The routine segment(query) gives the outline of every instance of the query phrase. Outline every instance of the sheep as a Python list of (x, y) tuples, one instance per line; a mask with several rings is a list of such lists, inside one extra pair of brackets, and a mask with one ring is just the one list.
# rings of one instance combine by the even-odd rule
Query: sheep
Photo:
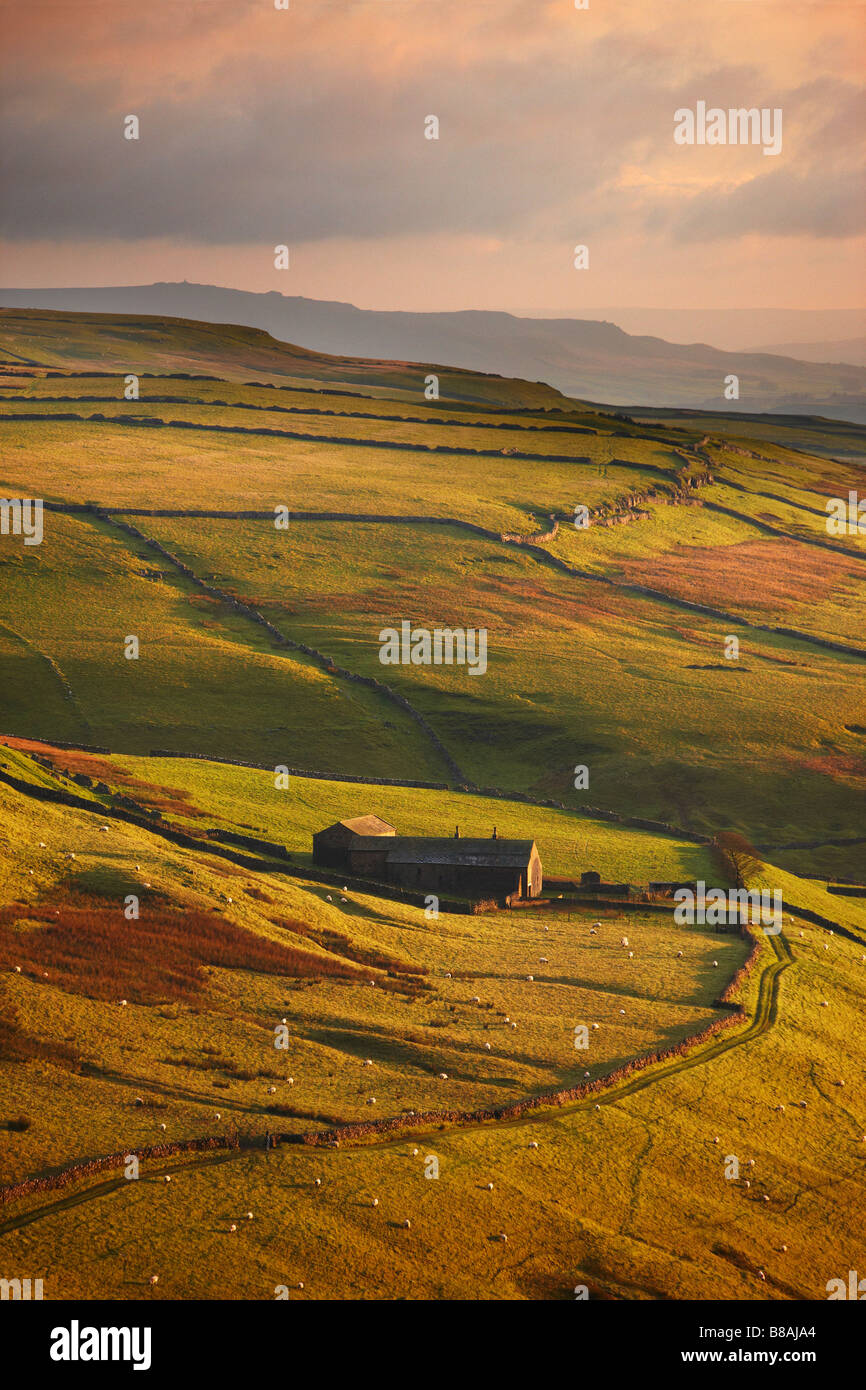
[(215, 1118), (218, 1122), (219, 1121), (221, 1120), (221, 1116), (220, 1112), (216, 1112), (215, 1114)]
[(763, 1200), (764, 1202), (768, 1202), (770, 1201), (770, 1197), (767, 1193), (763, 1195)]
[(419, 1154), (419, 1149), (416, 1147), (412, 1149), (412, 1156), (416, 1158)]
[(294, 1085), (294, 1078), (292, 1077), (288, 1077), (287, 1080), (287, 1084), (291, 1086)]
[(627, 936), (623, 936), (621, 939), (621, 945), (624, 947), (628, 947), (629, 941)]
[(367, 1105), (375, 1105), (377, 1102), (375, 1097), (369, 1097), (367, 1101)]
[(126, 1007), (128, 1005), (128, 1001), (126, 999), (122, 999), (120, 1002), (120, 1006), (122, 1007)]
[(18, 974), (22, 973), (21, 971), (21, 967), (17, 965), (14, 968), (14, 973)]
[(98, 826), (99, 831), (105, 833), (103, 832), (108, 832), (109, 828), (107, 825), (103, 825), (99, 827)]
[(718, 961), (714, 959), (712, 963), (714, 968), (719, 966), (718, 965)]
[(251, 1211), (247, 1211), (246, 1215), (246, 1219), (249, 1220), (253, 1220), (253, 1212)]
[(365, 1067), (374, 1065), (372, 1059), (364, 1059), (363, 1065)]
[(407, 1218), (402, 1222), (404, 1229), (409, 1229), (411, 1226), (411, 1221)]
[(321, 1177), (316, 1177), (313, 1184), (317, 1187), (321, 1187), (322, 1183)]
[(443, 1072), (439, 1073), (439, 1079), (440, 1079), (444, 1081), (448, 1079), (448, 1077), (446, 1073)]
[(348, 901), (346, 897), (342, 896), (340, 900), (342, 903), (346, 903)]
[(47, 847), (46, 842), (40, 841), (39, 842), (39, 847), (41, 848), (45, 848)]
[(494, 1186), (492, 1182), (488, 1182), (486, 1186), (486, 1190), (491, 1191), (492, 1191)]
[(379, 1203), (379, 1199), (374, 1197), (371, 1201), (371, 1206), (374, 1208), (378, 1207)]
[(757, 1270), (758, 1276), (763, 1282), (767, 1279), (763, 1270)]
[(589, 1070), (585, 1070), (584, 1075), (585, 1079), (590, 1077), (590, 1072)]
[(629, 959), (633, 959), (634, 955), (634, 951), (629, 951), (628, 956)]
[(717, 1145), (721, 1142), (718, 1136), (715, 1136), (713, 1141), (715, 1145)]
[(471, 998), (470, 1002), (473, 1004), (480, 1004), (480, 997), (476, 995)]
[(167, 1128), (166, 1124), (164, 1123), (160, 1123), (159, 1127), (161, 1131), (165, 1132)]
[(267, 1094), (272, 1095), (276, 1093), (276, 1087), (270, 1086), (267, 1091)]
[(530, 974), (526, 976), (526, 981), (531, 982), (534, 980), (534, 976)]
[(326, 895), (326, 899), (329, 903), (333, 900), (331, 895), (329, 894), (330, 895)]
[(484, 1047), (484, 1049), (488, 1051), (488, 1052), (492, 1050), (491, 1048), (491, 1044), (489, 1042), (485, 1042)]
[(745, 1189), (749, 1189), (751, 1185), (749, 1180), (744, 1180), (744, 1181), (743, 1185)]
[(539, 963), (541, 964), (545, 964), (545, 965), (549, 963), (547, 957), (543, 956), (539, 958)]
[(232, 1223), (229, 1228), (230, 1233), (233, 1233), (237, 1231), (237, 1225), (234, 1223)]
[(299, 1281), (297, 1285), (298, 1290), (303, 1290), (305, 1286), (303, 1281)]
[(154, 1274), (150, 1276), (149, 1281), (149, 1285), (154, 1285), (158, 1283), (159, 1276)]
[(601, 1026), (597, 1023), (594, 1023), (590, 1026), (592, 1026), (592, 1030), (595, 1031), (599, 1030), (599, 1026)]
[(620, 1009), (619, 1011), (620, 1015), (624, 1015), (626, 1011), (624, 1010), (626, 1009)]
[(499, 1233), (498, 1239), (503, 1242), (507, 1242), (508, 1238), (507, 1233)]
[(783, 1253), (787, 1252), (788, 1247), (786, 1243), (783, 1243), (780, 1247), (780, 1251)]
[(165, 1175), (164, 1178), (164, 1182), (168, 1184), (171, 1180), (171, 1179), (170, 1175)]
[(677, 959), (682, 959), (684, 954), (682, 950), (681, 950), (677, 952)]
[(531, 1140), (528, 1144), (528, 1148), (533, 1149), (538, 1149), (539, 1146), (537, 1141)]
[(511, 1022), (510, 1026), (512, 1030), (516, 1030), (518, 1026), (516, 1022)]

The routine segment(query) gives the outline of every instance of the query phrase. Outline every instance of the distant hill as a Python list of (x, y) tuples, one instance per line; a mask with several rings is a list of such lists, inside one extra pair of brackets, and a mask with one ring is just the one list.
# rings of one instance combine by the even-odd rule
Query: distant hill
[[(567, 395), (615, 405), (633, 404), (714, 410), (779, 411), (866, 422), (866, 368), (859, 365), (813, 363), (767, 353), (721, 351), (705, 344), (673, 344), (656, 337), (630, 335), (611, 323), (577, 319), (532, 319), (488, 311), (420, 313), (361, 310), (350, 304), (286, 296), (277, 292), (255, 293), (184, 282), (136, 286), (65, 289), (0, 290), (0, 305), (76, 312), (151, 315), (246, 325), (320, 353), (420, 364), (448, 363), (470, 371), (545, 382)], [(723, 395), (725, 378), (733, 373), (740, 379), (740, 401), (726, 403)]]
[(773, 354), (791, 355), (810, 362), (857, 365), (866, 367), (866, 335), (839, 341), (770, 345), (763, 347), (762, 351)]
[(130, 313), (104, 314), (0, 308), (0, 367), (21, 374), (36, 366), (60, 372), (206, 376), (238, 382), (249, 380), (272, 385), (318, 383), (374, 396), (378, 393), (418, 400), (423, 398), (425, 373), (436, 372), (441, 399), (497, 408), (543, 410), (580, 408), (546, 384), (499, 377), (439, 365), (332, 356), (275, 340), (268, 332), (231, 323), (212, 323)]

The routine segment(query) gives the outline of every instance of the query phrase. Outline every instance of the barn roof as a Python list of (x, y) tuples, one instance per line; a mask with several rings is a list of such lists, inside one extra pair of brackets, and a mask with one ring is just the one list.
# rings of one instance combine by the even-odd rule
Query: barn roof
[(370, 814), (341, 820), (325, 828), (331, 830), (341, 826), (359, 836), (376, 838), (385, 835), (391, 835), (396, 833), (394, 827), (374, 814)]
[[(441, 838), (400, 836), (390, 842), (386, 851), (388, 864), (432, 864), (450, 866), (525, 868), (528, 864), (535, 845), (535, 841), (495, 838)], [(383, 850), (380, 841), (376, 837), (362, 839), (353, 846), (353, 850)]]

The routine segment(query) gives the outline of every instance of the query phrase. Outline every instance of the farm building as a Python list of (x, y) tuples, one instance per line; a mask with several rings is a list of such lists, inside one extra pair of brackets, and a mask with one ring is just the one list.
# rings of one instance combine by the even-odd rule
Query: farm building
[(362, 839), (374, 840), (380, 837), (396, 837), (396, 829), (380, 818), (372, 814), (339, 821), (313, 835), (313, 861), (329, 867), (348, 868), (348, 850)]
[(461, 838), (458, 833), (448, 838), (397, 836), (394, 829), (372, 815), (334, 824), (313, 837), (313, 854), (315, 862), (345, 869), (352, 873), (424, 892), (447, 893), (474, 898), (539, 897), (543, 881), (541, 861), (534, 840), (499, 839), (495, 830), (490, 838)]

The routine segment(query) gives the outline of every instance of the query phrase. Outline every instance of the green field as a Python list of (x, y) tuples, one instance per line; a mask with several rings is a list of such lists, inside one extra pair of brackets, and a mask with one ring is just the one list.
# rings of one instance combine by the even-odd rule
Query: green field
[[(0, 1202), (0, 1263), (45, 1279), (47, 1298), (271, 1298), (280, 1284), (295, 1298), (567, 1298), (583, 1283), (595, 1298), (817, 1298), (863, 1256), (865, 899), (828, 892), (836, 878), (863, 883), (866, 717), (865, 538), (827, 535), (825, 502), (862, 487), (862, 429), (830, 421), (606, 411), (543, 386), (427, 365), (328, 358), (231, 325), (0, 310), (0, 496), (45, 499), (43, 543), (0, 534), (0, 1187), (53, 1176), (85, 1160), (210, 1137), (229, 1147), (143, 1159), (137, 1182), (112, 1169)], [(310, 837), (329, 822), (371, 811), (410, 834), (535, 838), (547, 881), (540, 906), (475, 912), (453, 899), (432, 919), (416, 902), (315, 870)], [(733, 882), (715, 837), (739, 845), (747, 884), (784, 892), (784, 932), (765, 936), (732, 1004), (719, 998), (752, 949), (738, 932), (678, 924), (651, 881)], [(476, 677), (463, 665), (382, 665), (379, 633), (406, 620), (416, 627), (485, 629), (488, 668)], [(634, 888), (627, 901), (594, 905), (570, 886), (587, 869)], [(256, 868), (207, 840), (211, 828), (268, 842)], [(400, 1128), (347, 1136), (335, 1149), (310, 1143), (325, 1130), (394, 1119)], [(601, 1089), (559, 1105), (549, 1098), (587, 1080)], [(139, 400), (124, 400), (126, 374), (139, 376)], [(439, 376), (440, 400), (424, 398), (428, 373)]]

